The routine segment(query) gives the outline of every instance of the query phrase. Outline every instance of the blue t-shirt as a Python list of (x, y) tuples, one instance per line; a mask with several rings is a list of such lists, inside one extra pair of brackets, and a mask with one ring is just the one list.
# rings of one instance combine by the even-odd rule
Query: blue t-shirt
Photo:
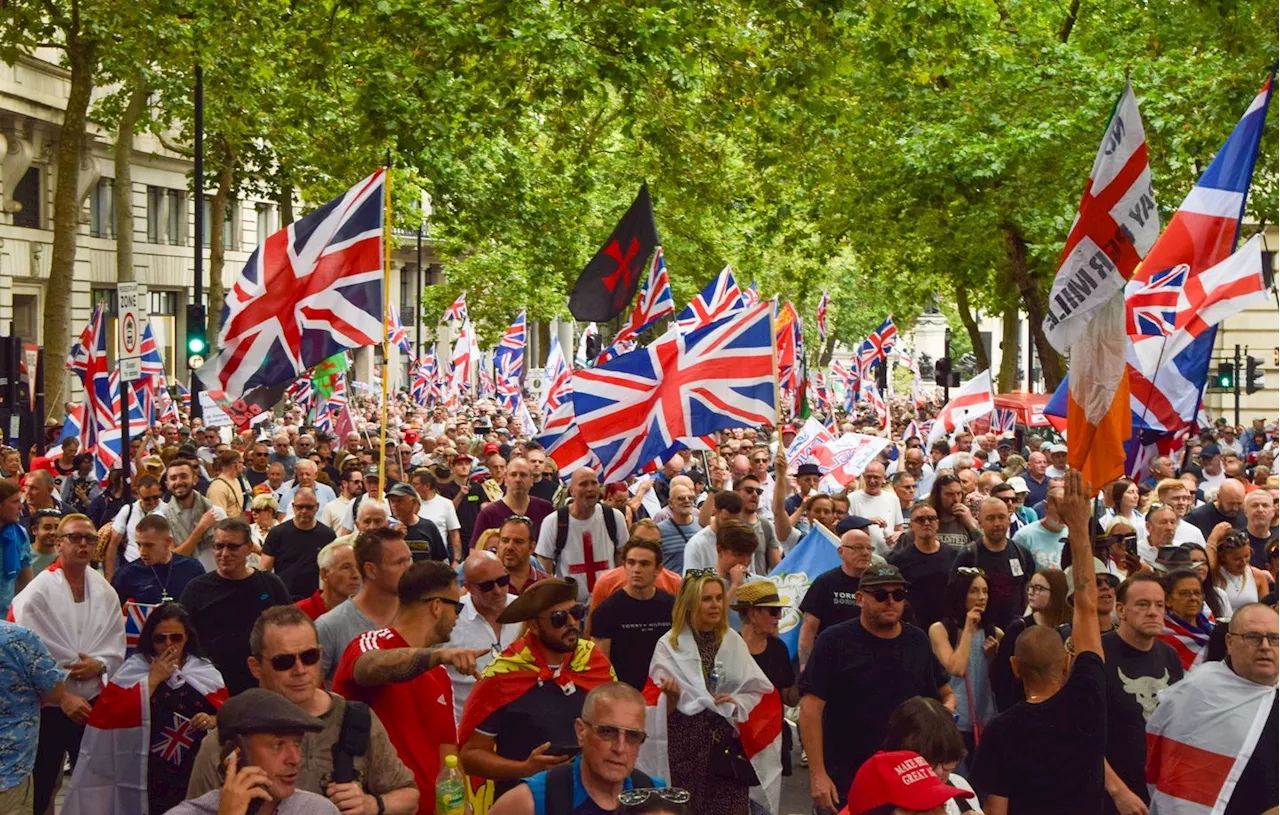
[(32, 554), (28, 530), (20, 522), (7, 525), (0, 529), (0, 618), (6, 617), (15, 593), (17, 579), (21, 572), (32, 565)]
[(157, 604), (162, 602), (165, 596), (174, 601), (178, 600), (189, 581), (206, 573), (204, 568), (198, 559), (175, 554), (167, 564), (146, 565), (139, 559), (129, 563), (117, 572), (112, 582), (122, 605), (129, 599), (141, 604)]
[(1065, 527), (1058, 532), (1052, 532), (1044, 526), (1041, 520), (1021, 528), (1012, 537), (1013, 541), (1032, 555), (1037, 569), (1061, 569), (1061, 556), (1065, 545), (1063, 541), (1067, 538), (1068, 532)]
[(684, 574), (684, 557), (685, 547), (691, 538), (702, 528), (695, 518), (689, 524), (679, 525), (672, 519), (668, 518), (658, 525), (663, 552), (662, 565), (666, 568), (679, 574)]
[[(588, 795), (583, 784), (581, 773), (582, 756), (578, 754), (571, 764), (574, 783), (572, 815), (602, 815), (613, 810), (603, 810)], [(559, 813), (546, 813), (546, 791), (548, 771), (544, 771), (522, 781), (530, 788), (534, 802), (534, 815), (562, 815)], [(668, 786), (661, 779), (652, 778), (653, 788), (662, 788)], [(629, 790), (633, 788), (630, 775), (623, 781), (623, 790)]]
[(33, 631), (0, 619), (0, 790), (13, 788), (30, 774), (34, 768), (39, 722), (40, 697), (50, 692), (68, 673), (58, 667), (46, 647)]

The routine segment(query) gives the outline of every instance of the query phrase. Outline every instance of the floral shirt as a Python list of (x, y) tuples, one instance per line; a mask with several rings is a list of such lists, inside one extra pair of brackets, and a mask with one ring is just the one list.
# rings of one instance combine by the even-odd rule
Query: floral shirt
[(46, 647), (34, 632), (10, 622), (0, 621), (0, 790), (10, 789), (23, 781), (33, 770), (38, 736), (40, 697), (52, 690), (68, 674), (57, 666)]

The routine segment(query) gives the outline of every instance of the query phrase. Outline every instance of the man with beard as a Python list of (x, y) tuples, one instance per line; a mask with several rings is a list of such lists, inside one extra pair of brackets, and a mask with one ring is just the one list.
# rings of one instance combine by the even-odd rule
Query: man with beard
[(578, 743), (573, 723), (581, 714), (586, 692), (617, 679), (607, 657), (579, 632), (586, 608), (577, 602), (578, 588), (576, 581), (548, 577), (524, 593), (496, 618), (500, 624), (528, 621), (527, 633), (487, 666), (467, 701), (458, 730), (461, 762), (468, 775), (493, 780), (495, 800), (522, 779), (570, 761)]
[(579, 601), (587, 602), (598, 576), (614, 567), (617, 551), (627, 540), (628, 534), (623, 514), (615, 509), (601, 504), (601, 487), (596, 471), (584, 467), (574, 471), (570, 484), (571, 505), (546, 517), (541, 525), (535, 552), (547, 573), (574, 580), (579, 586)]
[(366, 702), (383, 721), (402, 761), (411, 768), (424, 801), (435, 801), (435, 781), (446, 755), (456, 755), (457, 745), (450, 680), (443, 666), (451, 665), (464, 675), (476, 672), (476, 659), (490, 649), (452, 649), (435, 647), (449, 640), (461, 605), (455, 572), (441, 561), (420, 561), (409, 567), (398, 584), (399, 609), (390, 627), (361, 634), (347, 646), (334, 678), (333, 690), (349, 700)]
[(213, 531), (217, 523), (226, 519), (226, 513), (196, 491), (196, 466), (194, 462), (186, 459), (175, 459), (167, 466), (166, 481), (171, 499), (161, 506), (161, 512), (169, 522), (175, 544), (175, 551), (179, 554), (196, 558), (208, 572), (216, 568), (216, 558), (213, 548)]
[(531, 494), (531, 488), (534, 483), (533, 469), (529, 460), (518, 457), (511, 460), (506, 469), (506, 492), (503, 497), (486, 505), (478, 514), (467, 548), (473, 547), (479, 537), (485, 530), (500, 527), (507, 518), (514, 516), (527, 516), (535, 529), (540, 529), (544, 519), (556, 511), (551, 502)]

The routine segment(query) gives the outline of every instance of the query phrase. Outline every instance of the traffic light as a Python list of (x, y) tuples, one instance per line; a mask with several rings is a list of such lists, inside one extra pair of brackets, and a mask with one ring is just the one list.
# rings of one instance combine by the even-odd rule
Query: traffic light
[(1216, 379), (1216, 385), (1218, 389), (1226, 391), (1234, 389), (1235, 375), (1235, 365), (1231, 362), (1219, 362)]
[[(208, 349), (205, 308), (197, 303), (187, 307), (187, 350), (189, 363), (197, 358), (201, 364), (207, 355)], [(192, 367), (199, 367), (197, 364)]]
[(934, 366), (935, 382), (940, 385), (944, 385), (948, 383), (952, 368), (951, 358), (943, 356), (936, 361)]
[(1251, 355), (1247, 357), (1246, 378), (1246, 393), (1251, 394), (1265, 389), (1266, 385), (1265, 380), (1265, 373), (1263, 369), (1263, 363), (1261, 359)]

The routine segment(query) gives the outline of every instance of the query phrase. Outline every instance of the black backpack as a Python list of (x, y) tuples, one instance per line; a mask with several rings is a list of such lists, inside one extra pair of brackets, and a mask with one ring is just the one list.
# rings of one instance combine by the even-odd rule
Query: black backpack
[[(554, 566), (558, 569), (562, 553), (567, 544), (570, 517), (568, 506), (557, 510), (557, 527), (553, 561)], [(618, 540), (617, 529), (617, 521), (613, 508), (602, 504), (598, 504), (602, 512), (606, 530), (614, 549), (616, 549)]]
[[(547, 772), (545, 791), (544, 812), (556, 815), (569, 815), (574, 811), (573, 796), (575, 783), (574, 772), (575, 762), (570, 762), (553, 768)], [(633, 770), (630, 776), (632, 789), (652, 788), (654, 784), (652, 778), (639, 770)]]

